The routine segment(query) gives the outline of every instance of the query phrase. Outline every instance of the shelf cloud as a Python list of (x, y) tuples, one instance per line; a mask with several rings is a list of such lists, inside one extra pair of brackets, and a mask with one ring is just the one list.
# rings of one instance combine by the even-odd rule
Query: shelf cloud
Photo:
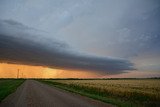
[(133, 63), (132, 63), (128, 60), (118, 58), (102, 57), (85, 54), (79, 53), (75, 51), (66, 43), (65, 42), (54, 39), (46, 38), (49, 36), (44, 36), (48, 34), (40, 30), (38, 30), (34, 28), (29, 27), (19, 22), (17, 22), (13, 20), (0, 20), (0, 62), (13, 63), (31, 65), (47, 66), (48, 67), (60, 69), (67, 69), (78, 70), (91, 71), (101, 73), (118, 74), (126, 71), (127, 70), (133, 70), (135, 69)]

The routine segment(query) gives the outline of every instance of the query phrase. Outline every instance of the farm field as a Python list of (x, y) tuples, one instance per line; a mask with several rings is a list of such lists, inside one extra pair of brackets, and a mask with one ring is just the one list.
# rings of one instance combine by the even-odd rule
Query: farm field
[(135, 106), (155, 106), (153, 107), (159, 106), (160, 98), (160, 79), (124, 79), (116, 80), (112, 79), (104, 80), (87, 80), (83, 79), (85, 80), (44, 80), (42, 81), (48, 84), (53, 85), (60, 88), (83, 95), (109, 103), (124, 107)]
[(17, 88), (19, 86), (25, 81), (21, 79), (0, 79), (0, 102), (6, 97), (10, 94), (14, 92)]

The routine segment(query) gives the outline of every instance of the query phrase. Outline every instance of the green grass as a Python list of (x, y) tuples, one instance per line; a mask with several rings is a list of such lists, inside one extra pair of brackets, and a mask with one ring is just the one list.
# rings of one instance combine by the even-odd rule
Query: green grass
[(10, 94), (14, 92), (15, 90), (16, 92), (17, 87), (21, 85), (24, 81), (23, 79), (16, 79), (18, 80), (14, 79), (16, 80), (12, 79), (6, 79), (8, 80), (4, 79), (5, 80), (1, 79), (0, 82), (0, 102), (6, 97)]
[[(148, 80), (138, 81), (142, 84), (140, 85), (139, 86), (138, 83), (138, 82), (134, 80), (135, 81), (126, 80), (124, 85), (121, 80), (114, 81), (102, 80), (40, 80), (40, 81), (49, 85), (57, 87), (71, 92), (77, 93), (81, 95), (85, 96), (102, 101), (108, 103), (112, 103), (110, 104), (116, 105), (120, 107), (158, 107), (160, 103), (157, 103), (160, 101), (159, 98), (158, 100), (159, 96), (157, 92), (158, 97), (153, 94), (153, 96), (148, 96), (148, 94), (144, 94), (142, 91), (142, 90), (148, 92), (147, 89), (148, 88), (152, 92), (156, 90), (156, 92), (159, 91), (159, 88), (155, 88), (158, 83), (153, 82), (153, 87), (150, 85), (151, 86), (144, 89), (142, 88), (145, 82), (149, 83), (153, 81)], [(112, 90), (106, 90), (109, 89), (112, 88)], [(133, 85), (135, 85), (136, 82), (136, 86)], [(132, 91), (133, 88), (133, 93)], [(152, 93), (150, 94), (152, 95)], [(106, 86), (108, 87), (105, 87)], [(116, 89), (118, 90), (115, 90)], [(118, 92), (119, 91), (121, 92)]]

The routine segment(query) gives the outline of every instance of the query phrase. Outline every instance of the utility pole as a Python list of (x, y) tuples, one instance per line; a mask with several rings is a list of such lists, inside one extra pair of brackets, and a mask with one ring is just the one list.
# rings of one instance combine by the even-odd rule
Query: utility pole
[(17, 75), (17, 80), (19, 77), (19, 70), (18, 68)]

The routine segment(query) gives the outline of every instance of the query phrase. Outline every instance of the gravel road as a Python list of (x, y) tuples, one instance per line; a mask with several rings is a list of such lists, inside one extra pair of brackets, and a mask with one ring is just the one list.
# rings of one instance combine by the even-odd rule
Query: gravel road
[(53, 87), (47, 85), (34, 80), (26, 80), (16, 91), (16, 92), (10, 95), (0, 103), (0, 107), (113, 107), (113, 105), (108, 104), (95, 100), (79, 95), (62, 90), (57, 88)]

